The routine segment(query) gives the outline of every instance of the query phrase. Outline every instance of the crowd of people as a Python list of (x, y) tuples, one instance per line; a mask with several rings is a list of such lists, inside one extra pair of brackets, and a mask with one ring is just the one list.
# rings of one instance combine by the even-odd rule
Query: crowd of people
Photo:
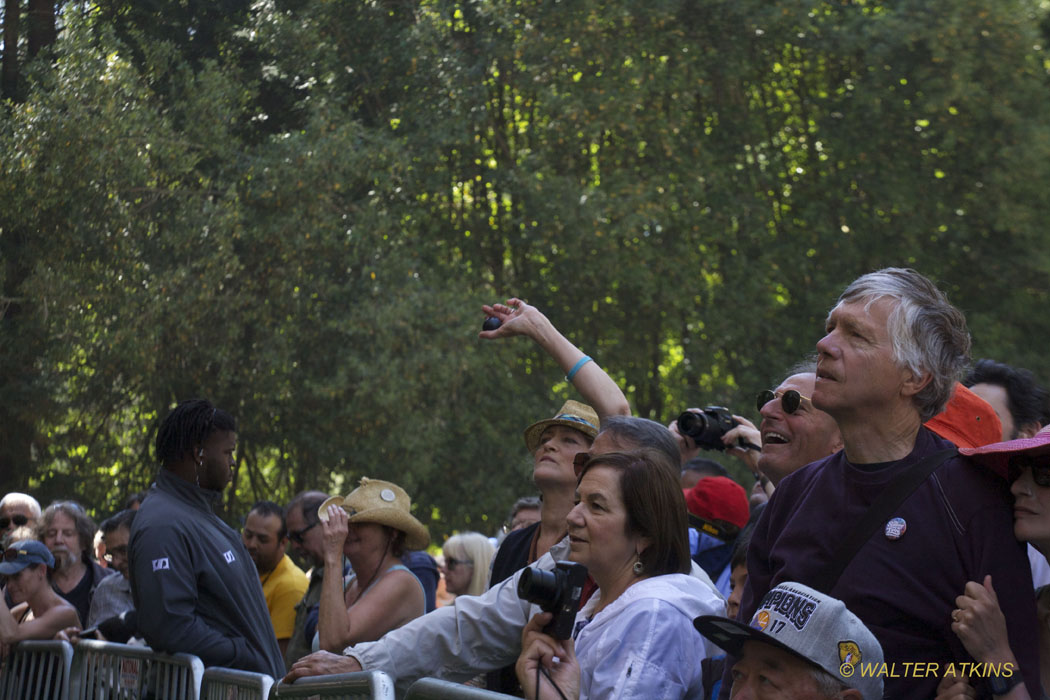
[(183, 401), (163, 420), (155, 440), (159, 467), (154, 485), (97, 528), (82, 506), (70, 500), (41, 507), (31, 495), (11, 492), (0, 501), (4, 592), (0, 610), (0, 653), (22, 640), (97, 638), (195, 654), (206, 664), (258, 672), (286, 680), (366, 669), (386, 671), (401, 692), (419, 677), (434, 676), (532, 698), (863, 698), (1039, 698), (1050, 685), (1050, 480), (1050, 401), (1032, 373), (989, 359), (971, 364), (966, 320), (935, 285), (914, 270), (888, 268), (857, 278), (834, 302), (813, 358), (802, 358), (777, 387), (758, 392), (759, 425), (737, 414), (726, 424), (720, 408), (689, 409), (726, 454), (740, 460), (755, 478), (746, 488), (732, 479), (723, 465), (699, 455), (712, 444), (679, 419), (666, 426), (635, 416), (616, 382), (533, 307), (517, 298), (482, 308), (492, 322), (481, 338), (529, 337), (559, 365), (579, 397), (523, 431), (538, 493), (514, 503), (498, 548), (486, 534), (465, 532), (446, 539), (435, 562), (429, 530), (413, 514), (410, 494), (392, 481), (366, 477), (346, 496), (306, 490), (284, 505), (260, 500), (246, 513), (239, 533), (213, 512), (230, 481), (237, 440), (236, 418), (203, 398)]

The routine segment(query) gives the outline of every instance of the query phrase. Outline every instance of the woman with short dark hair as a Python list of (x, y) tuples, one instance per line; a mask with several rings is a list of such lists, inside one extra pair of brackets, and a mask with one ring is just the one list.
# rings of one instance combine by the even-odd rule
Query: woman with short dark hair
[(578, 503), (567, 517), (572, 561), (585, 565), (599, 589), (577, 614), (571, 640), (558, 641), (540, 631), (551, 618), (549, 612), (535, 616), (524, 629), (522, 651), (515, 669), (528, 697), (631, 698), (670, 698), (703, 697), (700, 661), (705, 655), (704, 643), (693, 627), (693, 619), (699, 615), (724, 613), (724, 604), (712, 590), (690, 575), (685, 502), (676, 477), (677, 467), (663, 451), (643, 450), (602, 454), (592, 457), (581, 467), (577, 491)]

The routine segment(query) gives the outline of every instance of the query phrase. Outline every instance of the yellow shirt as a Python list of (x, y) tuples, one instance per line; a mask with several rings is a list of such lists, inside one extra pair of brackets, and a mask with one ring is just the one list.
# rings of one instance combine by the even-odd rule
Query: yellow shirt
[(295, 606), (302, 598), (308, 588), (309, 580), (306, 574), (285, 554), (273, 571), (260, 576), (260, 580), (276, 638), (280, 640), (290, 638), (294, 629), (296, 613)]

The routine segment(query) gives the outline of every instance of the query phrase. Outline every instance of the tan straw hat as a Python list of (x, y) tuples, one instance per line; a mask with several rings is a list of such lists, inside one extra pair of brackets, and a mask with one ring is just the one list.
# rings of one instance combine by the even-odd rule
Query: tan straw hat
[(411, 500), (402, 488), (390, 482), (362, 477), (359, 486), (346, 497), (332, 496), (322, 503), (318, 510), (318, 516), (323, 522), (328, 520), (328, 505), (340, 505), (347, 513), (349, 523), (374, 523), (391, 527), (405, 533), (405, 548), (411, 550), (423, 550), (430, 544), (430, 538), (427, 528), (410, 514)]
[(539, 445), (541, 435), (548, 426), (555, 425), (561, 425), (575, 429), (583, 433), (592, 440), (598, 435), (599, 420), (597, 414), (590, 406), (570, 399), (562, 406), (560, 410), (553, 418), (542, 420), (531, 425), (524, 432), (525, 443), (530, 452), (534, 452)]

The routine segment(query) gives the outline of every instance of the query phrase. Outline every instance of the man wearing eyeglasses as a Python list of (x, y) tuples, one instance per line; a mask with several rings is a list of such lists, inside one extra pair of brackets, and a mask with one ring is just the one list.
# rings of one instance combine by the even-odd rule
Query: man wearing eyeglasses
[[(990, 574), (1000, 595), (1011, 646), (1019, 650), (1020, 670), (1034, 698), (1039, 689), (1035, 606), (1026, 554), (1013, 535), (1012, 503), (1004, 480), (958, 456), (953, 445), (922, 425), (945, 408), (968, 359), (970, 340), (964, 317), (929, 280), (912, 270), (889, 268), (859, 278), (847, 287), (827, 317), (825, 336), (817, 343), (818, 363), (811, 403), (834, 417), (842, 434), (843, 450), (784, 477), (755, 527), (748, 555), (749, 572), (738, 619), (750, 619), (767, 592), (782, 582), (797, 581), (843, 601), (880, 640), (887, 664), (925, 663), (939, 666), (973, 661), (950, 629), (955, 600), (968, 581), (980, 581)], [(886, 678), (885, 697), (925, 700), (935, 695), (939, 678), (900, 674)], [(882, 498), (891, 505), (885, 513), (874, 505)], [(722, 697), (727, 697), (730, 683), (723, 679)]]
[[(121, 614), (134, 607), (131, 591), (128, 558), (128, 544), (131, 526), (137, 511), (127, 510), (120, 512), (104, 521), (100, 527), (106, 548), (105, 560), (110, 567), (120, 575), (108, 577), (99, 584), (92, 599), (86, 627), (93, 627), (104, 621)], [(111, 640), (122, 642), (126, 640)]]
[(759, 428), (763, 450), (757, 456), (756, 467), (776, 487), (784, 477), (806, 465), (829, 456), (842, 448), (842, 440), (839, 428), (832, 417), (814, 406), (811, 399), (816, 379), (815, 362), (799, 366), (773, 391), (764, 392), (759, 395), (758, 408), (762, 418)]
[(12, 492), (5, 495), (0, 502), (0, 539), (5, 538), (16, 528), (24, 526), (34, 527), (41, 514), (41, 509), (39, 504), (33, 497), (23, 493)]
[(286, 665), (289, 669), (297, 660), (311, 653), (311, 643), (315, 631), (324, 573), (324, 559), (323, 536), (317, 513), (318, 507), (328, 498), (327, 494), (319, 491), (304, 491), (295, 496), (286, 506), (285, 513), (288, 536), (293, 551), (304, 565), (309, 567), (309, 581), (306, 591), (295, 607), (295, 621), (284, 655)]

